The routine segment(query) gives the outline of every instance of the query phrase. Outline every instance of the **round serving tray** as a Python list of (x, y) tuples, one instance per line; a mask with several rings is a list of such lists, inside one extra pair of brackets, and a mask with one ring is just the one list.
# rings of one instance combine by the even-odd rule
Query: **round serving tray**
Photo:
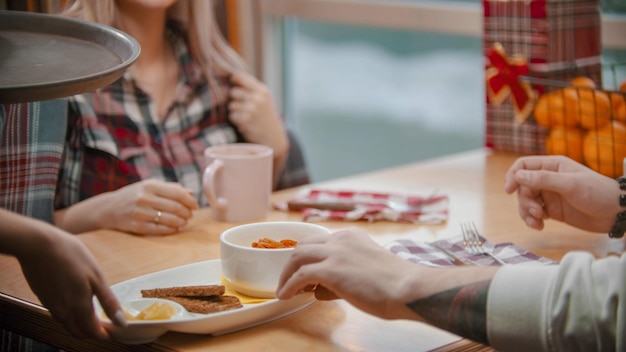
[(57, 15), (15, 11), (0, 11), (0, 103), (12, 103), (49, 100), (96, 90), (117, 80), (123, 73), (139, 56), (140, 47), (134, 38), (116, 29), (98, 24)]

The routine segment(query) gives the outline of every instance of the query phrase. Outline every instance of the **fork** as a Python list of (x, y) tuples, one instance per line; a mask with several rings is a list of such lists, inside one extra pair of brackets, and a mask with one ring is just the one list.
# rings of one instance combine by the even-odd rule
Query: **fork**
[(487, 255), (491, 257), (495, 260), (500, 264), (504, 265), (507, 263), (490, 251), (489, 249), (485, 248), (479, 236), (477, 228), (473, 222), (469, 222), (467, 223), (461, 223), (461, 227), (464, 243), (465, 250), (472, 255)]

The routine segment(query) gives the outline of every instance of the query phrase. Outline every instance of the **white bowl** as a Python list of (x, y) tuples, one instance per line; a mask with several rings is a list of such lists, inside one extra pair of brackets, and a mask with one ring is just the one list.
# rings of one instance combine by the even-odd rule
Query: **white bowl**
[(263, 298), (274, 298), (281, 273), (292, 253), (295, 248), (277, 248), (273, 249), (261, 248), (253, 248), (251, 243), (256, 242), (265, 237), (278, 241), (285, 239), (300, 241), (309, 236), (329, 235), (332, 231), (320, 225), (301, 222), (259, 222), (233, 227), (223, 232), (220, 237), (221, 266), (224, 277), (236, 291), (245, 295)]

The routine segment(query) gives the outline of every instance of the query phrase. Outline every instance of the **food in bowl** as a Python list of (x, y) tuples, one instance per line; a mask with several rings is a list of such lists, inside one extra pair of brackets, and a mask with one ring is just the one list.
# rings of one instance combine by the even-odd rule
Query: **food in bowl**
[(275, 248), (291, 248), (296, 246), (298, 242), (294, 240), (290, 239), (283, 239), (278, 241), (265, 237), (253, 242), (251, 246), (254, 248), (266, 248), (270, 249)]
[(220, 252), (222, 273), (225, 279), (236, 292), (245, 295), (260, 298), (275, 298), (275, 292), (278, 285), (279, 279), (284, 267), (294, 251), (294, 247), (269, 249), (258, 247), (254, 247), (250, 244), (258, 241), (260, 237), (266, 234), (275, 241), (282, 239), (288, 239), (298, 243), (311, 236), (326, 236), (332, 233), (329, 229), (320, 225), (302, 222), (287, 222), (263, 222), (246, 224), (233, 227), (223, 232), (220, 236)]

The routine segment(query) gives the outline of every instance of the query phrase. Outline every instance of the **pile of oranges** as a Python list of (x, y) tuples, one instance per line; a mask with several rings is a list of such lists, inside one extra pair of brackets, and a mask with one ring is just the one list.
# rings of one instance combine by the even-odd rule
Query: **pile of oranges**
[(571, 80), (569, 86), (545, 93), (538, 100), (534, 110), (534, 116), (537, 123), (550, 129), (549, 133), (545, 141), (546, 153), (564, 155), (585, 164), (594, 170), (610, 177), (616, 177), (622, 175), (623, 161), (626, 155), (626, 79), (619, 86), (620, 92), (602, 90), (597, 88), (595, 82), (588, 77), (580, 76)]

